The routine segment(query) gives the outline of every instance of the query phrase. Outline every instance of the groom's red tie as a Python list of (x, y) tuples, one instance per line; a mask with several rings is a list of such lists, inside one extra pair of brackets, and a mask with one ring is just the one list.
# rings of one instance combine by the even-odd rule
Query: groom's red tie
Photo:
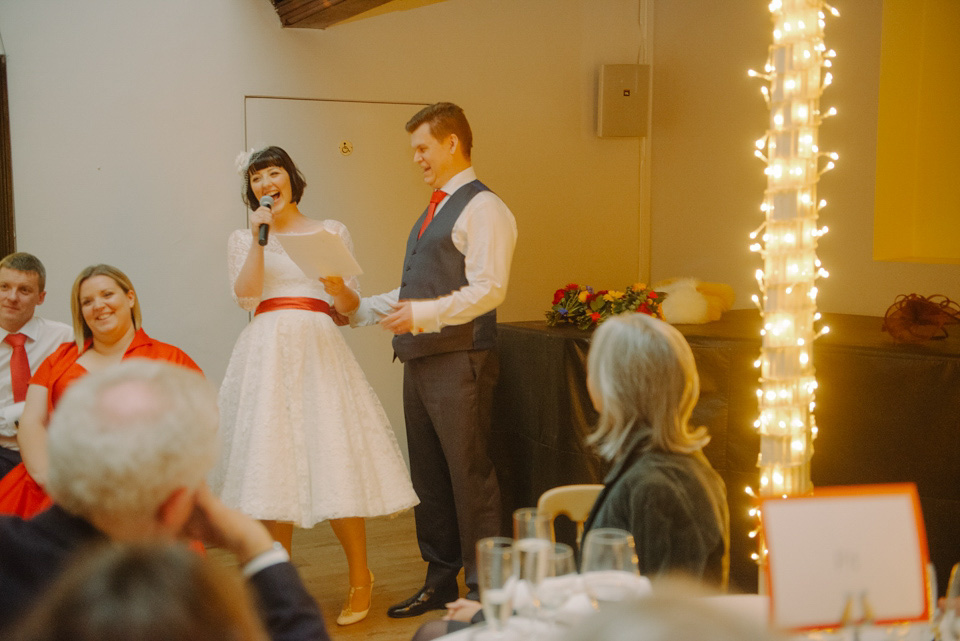
[(426, 216), (422, 224), (418, 234), (418, 239), (422, 236), (425, 230), (432, 220), (436, 209), (438, 205), (447, 195), (446, 193), (440, 190), (435, 190), (431, 196), (430, 202)]

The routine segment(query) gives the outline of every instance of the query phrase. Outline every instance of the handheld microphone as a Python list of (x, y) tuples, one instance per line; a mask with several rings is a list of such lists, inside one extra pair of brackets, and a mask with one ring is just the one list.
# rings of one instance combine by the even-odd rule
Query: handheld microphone
[[(260, 246), (266, 246), (268, 242), (269, 225), (262, 223), (259, 228), (259, 237), (258, 241)], [(261, 207), (265, 207), (271, 209), (274, 202), (273, 198), (269, 196), (264, 196), (260, 199), (259, 203)]]

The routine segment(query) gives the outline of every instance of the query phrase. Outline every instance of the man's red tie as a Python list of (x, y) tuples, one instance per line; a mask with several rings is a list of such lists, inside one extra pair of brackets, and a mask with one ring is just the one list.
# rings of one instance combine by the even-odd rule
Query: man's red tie
[(30, 367), (26, 351), (24, 345), (27, 338), (25, 334), (19, 333), (14, 334), (8, 334), (3, 341), (7, 343), (13, 348), (10, 363), (10, 371), (14, 402), (22, 402), (25, 398), (30, 377)]
[(438, 205), (447, 195), (446, 193), (441, 190), (435, 190), (431, 196), (430, 202), (426, 216), (422, 224), (418, 234), (418, 239), (422, 236), (425, 230), (432, 220), (436, 209)]

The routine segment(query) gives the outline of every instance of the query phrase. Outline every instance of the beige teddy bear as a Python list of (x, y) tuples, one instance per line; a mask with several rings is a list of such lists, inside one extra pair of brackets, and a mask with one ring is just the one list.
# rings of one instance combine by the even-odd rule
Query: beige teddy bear
[(721, 314), (732, 307), (735, 297), (732, 287), (722, 283), (705, 283), (693, 278), (675, 278), (662, 281), (653, 287), (655, 291), (667, 293), (661, 307), (665, 320), (672, 324), (700, 324), (721, 319)]

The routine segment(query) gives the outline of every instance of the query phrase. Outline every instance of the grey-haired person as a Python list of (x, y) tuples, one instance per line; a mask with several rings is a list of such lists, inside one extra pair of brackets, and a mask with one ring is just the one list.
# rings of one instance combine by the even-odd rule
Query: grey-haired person
[(46, 486), (55, 505), (27, 521), (15, 516), (0, 516), (0, 635), (3, 639), (62, 572), (71, 558), (85, 547), (109, 542), (172, 542), (194, 538), (225, 549), (237, 559), (259, 600), (261, 617), (273, 641), (328, 640), (317, 603), (310, 597), (286, 554), (259, 522), (221, 503), (206, 486), (205, 479), (217, 456), (218, 414), (215, 391), (198, 372), (165, 362), (136, 358), (88, 374), (69, 387), (50, 421), (48, 442), (49, 472)]
[(632, 532), (638, 549), (640, 573), (653, 579), (680, 574), (719, 589), (726, 588), (729, 572), (729, 516), (724, 482), (701, 451), (709, 440), (706, 428), (691, 425), (691, 416), (699, 395), (699, 378), (692, 350), (680, 332), (667, 323), (646, 314), (628, 312), (605, 321), (594, 333), (588, 356), (587, 390), (600, 417), (589, 441), (612, 466), (585, 525), (585, 538), (592, 528), (611, 527)]

